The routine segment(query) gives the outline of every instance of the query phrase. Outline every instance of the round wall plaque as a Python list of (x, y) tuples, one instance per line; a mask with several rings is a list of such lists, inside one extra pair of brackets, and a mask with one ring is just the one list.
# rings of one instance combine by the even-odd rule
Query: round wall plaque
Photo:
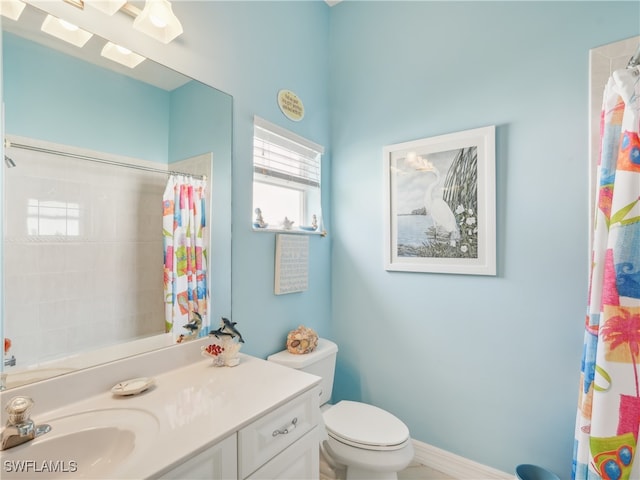
[(289, 90), (280, 90), (278, 93), (278, 105), (284, 115), (292, 121), (300, 121), (304, 116), (304, 106), (300, 98), (293, 92)]

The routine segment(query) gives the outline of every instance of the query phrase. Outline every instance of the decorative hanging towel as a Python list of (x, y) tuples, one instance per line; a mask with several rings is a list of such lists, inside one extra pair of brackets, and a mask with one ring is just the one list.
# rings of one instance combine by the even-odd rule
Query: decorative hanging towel
[(209, 291), (208, 287), (207, 266), (208, 259), (207, 248), (209, 241), (206, 220), (206, 181), (182, 175), (170, 175), (163, 197), (164, 278), (165, 312), (166, 332), (172, 332), (175, 340), (179, 342), (207, 335), (209, 330), (208, 303)]

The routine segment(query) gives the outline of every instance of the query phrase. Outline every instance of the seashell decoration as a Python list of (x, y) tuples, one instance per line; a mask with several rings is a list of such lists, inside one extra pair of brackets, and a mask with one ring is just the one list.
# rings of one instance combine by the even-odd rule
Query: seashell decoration
[(236, 342), (230, 337), (225, 337), (221, 338), (215, 338), (211, 344), (201, 347), (203, 357), (211, 358), (214, 366), (235, 366), (240, 363), (239, 352), (241, 344)]
[(287, 350), (293, 354), (306, 354), (312, 352), (317, 347), (318, 341), (318, 335), (313, 329), (303, 326), (299, 326), (298, 328), (289, 332), (287, 336)]

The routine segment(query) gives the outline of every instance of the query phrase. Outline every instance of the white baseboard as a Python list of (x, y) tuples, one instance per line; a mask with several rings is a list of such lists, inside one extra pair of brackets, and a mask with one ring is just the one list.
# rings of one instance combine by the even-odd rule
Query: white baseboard
[(414, 439), (415, 461), (441, 472), (458, 480), (513, 480), (516, 474), (509, 474), (465, 458)]

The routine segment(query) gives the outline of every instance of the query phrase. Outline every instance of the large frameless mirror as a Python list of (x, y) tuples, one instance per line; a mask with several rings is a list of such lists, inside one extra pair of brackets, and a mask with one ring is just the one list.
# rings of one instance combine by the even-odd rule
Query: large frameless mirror
[(125, 67), (99, 55), (106, 41), (93, 35), (82, 49), (50, 37), (43, 38), (40, 28), (47, 14), (28, 4), (18, 21), (2, 19), (2, 41), (5, 157), (2, 188), (4, 225), (3, 252), (4, 299), (2, 332), (6, 342), (2, 370), (6, 389), (154, 349), (175, 346), (175, 335), (166, 333), (164, 293), (163, 195), (170, 170), (208, 178), (207, 194), (209, 315), (211, 324), (231, 315), (231, 158), (232, 98), (227, 94), (147, 59), (134, 68)]

